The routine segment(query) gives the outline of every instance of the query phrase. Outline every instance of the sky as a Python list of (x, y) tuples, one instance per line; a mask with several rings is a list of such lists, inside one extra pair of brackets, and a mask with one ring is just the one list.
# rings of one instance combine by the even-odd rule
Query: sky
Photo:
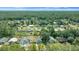
[(0, 10), (3, 11), (79, 11), (79, 7), (0, 7)]

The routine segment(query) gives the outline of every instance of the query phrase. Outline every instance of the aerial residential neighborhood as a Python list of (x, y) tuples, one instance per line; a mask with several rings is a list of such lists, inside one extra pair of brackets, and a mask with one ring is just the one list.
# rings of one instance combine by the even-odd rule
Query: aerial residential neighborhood
[(68, 51), (79, 50), (79, 23), (79, 11), (0, 11), (0, 51)]

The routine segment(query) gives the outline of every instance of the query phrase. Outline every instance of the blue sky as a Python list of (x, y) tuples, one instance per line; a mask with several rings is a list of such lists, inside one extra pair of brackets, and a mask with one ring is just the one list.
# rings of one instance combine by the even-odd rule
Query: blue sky
[(9, 10), (13, 11), (12, 10), (16, 11), (20, 10), (29, 11), (79, 11), (79, 7), (0, 7), (0, 10), (3, 11), (11, 11)]

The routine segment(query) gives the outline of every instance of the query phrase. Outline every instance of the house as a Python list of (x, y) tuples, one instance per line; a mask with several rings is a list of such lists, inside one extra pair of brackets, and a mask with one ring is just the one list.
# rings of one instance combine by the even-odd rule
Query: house
[(5, 43), (8, 42), (9, 38), (5, 37), (1, 38), (0, 39), (0, 45)]
[[(49, 36), (49, 42), (47, 43), (52, 43), (53, 41), (53, 43), (58, 41), (51, 36)], [(37, 45), (38, 44), (42, 43), (42, 39), (41, 41), (42, 37), (39, 36), (36, 40)]]
[(57, 42), (57, 40), (51, 36), (49, 36), (50, 40), (49, 39), (49, 43), (53, 43)]
[(57, 41), (61, 42), (59, 43), (63, 43), (67, 42), (67, 39), (63, 37), (56, 37)]
[(18, 42), (19, 43), (21, 47), (26, 47), (30, 44), (30, 40), (25, 37), (21, 38), (20, 39)]
[(36, 44), (38, 44), (42, 43), (42, 39), (41, 41), (42, 37), (38, 37), (36, 40)]
[(58, 31), (64, 31), (66, 29), (64, 28), (56, 28), (53, 30)]
[(29, 25), (29, 27), (33, 27), (35, 25)]
[(19, 40), (16, 38), (12, 38), (7, 42), (11, 43), (15, 43)]

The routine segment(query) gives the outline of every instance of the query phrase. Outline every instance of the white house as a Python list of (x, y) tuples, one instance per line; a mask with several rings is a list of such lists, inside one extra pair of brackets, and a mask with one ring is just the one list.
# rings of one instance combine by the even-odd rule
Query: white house
[(7, 42), (17, 42), (19, 40), (16, 38), (12, 38)]

